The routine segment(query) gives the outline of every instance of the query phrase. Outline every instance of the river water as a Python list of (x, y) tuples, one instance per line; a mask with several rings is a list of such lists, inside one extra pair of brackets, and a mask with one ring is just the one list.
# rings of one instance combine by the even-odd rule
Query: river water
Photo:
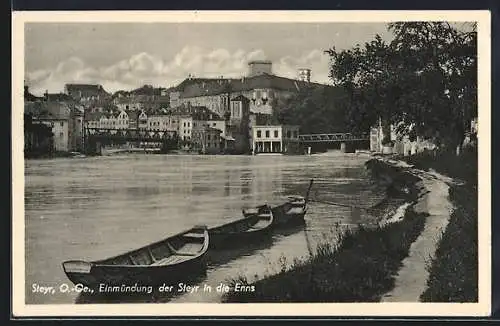
[[(108, 298), (100, 298), (74, 293), (62, 293), (59, 289), (62, 284), (72, 285), (63, 272), (61, 262), (72, 259), (97, 260), (128, 251), (176, 234), (197, 224), (215, 226), (227, 221), (241, 218), (241, 209), (266, 202), (276, 202), (291, 194), (304, 194), (310, 179), (314, 179), (311, 197), (325, 201), (367, 207), (381, 201), (385, 193), (380, 187), (372, 183), (363, 167), (369, 156), (365, 154), (344, 154), (337, 151), (324, 154), (308, 156), (219, 156), (130, 154), (116, 156), (25, 161), (25, 207), (26, 303), (113, 302)], [(214, 289), (222, 283), (227, 284), (228, 280), (243, 276), (251, 281), (277, 272), (297, 259), (304, 259), (310, 254), (308, 249), (326, 240), (333, 241), (342, 227), (374, 222), (377, 217), (362, 210), (311, 202), (306, 217), (306, 225), (276, 233), (271, 239), (250, 247), (216, 254), (211, 258), (206, 274), (192, 284), (210, 285)], [(152, 298), (121, 297), (113, 300), (121, 302), (216, 302), (220, 301), (220, 294), (213, 291)], [(34, 285), (53, 286), (56, 293), (45, 294), (33, 291)]]

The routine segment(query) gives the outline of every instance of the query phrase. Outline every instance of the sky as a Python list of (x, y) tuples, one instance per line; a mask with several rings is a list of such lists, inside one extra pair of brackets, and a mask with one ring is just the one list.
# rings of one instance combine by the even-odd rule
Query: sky
[(99, 83), (108, 91), (129, 90), (147, 84), (164, 87), (173, 87), (191, 74), (197, 77), (215, 77), (220, 76), (238, 78), (247, 74), (249, 60), (264, 59), (273, 61), (273, 74), (296, 79), (299, 67), (312, 69), (311, 81), (328, 83), (328, 69), (329, 57), (323, 52), (329, 48), (344, 49), (372, 40), (377, 33), (387, 40), (392, 38), (384, 23), (26, 23), (25, 28), (25, 77), (32, 93), (39, 96), (47, 90), (51, 92), (62, 92), (66, 83)]

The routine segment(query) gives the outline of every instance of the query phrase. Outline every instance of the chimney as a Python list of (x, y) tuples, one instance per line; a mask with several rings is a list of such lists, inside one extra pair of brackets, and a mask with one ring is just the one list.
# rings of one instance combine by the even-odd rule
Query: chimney
[(48, 101), (48, 90), (45, 90), (44, 97), (45, 100)]

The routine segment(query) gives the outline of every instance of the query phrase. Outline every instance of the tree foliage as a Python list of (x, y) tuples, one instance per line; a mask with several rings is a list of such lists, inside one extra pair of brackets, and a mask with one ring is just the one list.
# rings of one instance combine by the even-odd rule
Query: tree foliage
[(403, 22), (388, 24), (388, 28), (394, 35), (393, 41), (385, 42), (378, 34), (374, 39), (363, 46), (357, 45), (350, 49), (338, 51), (334, 48), (325, 51), (331, 58), (330, 76), (335, 85), (345, 90), (348, 95), (350, 107), (346, 112), (346, 121), (352, 129), (363, 129), (375, 124), (380, 117), (386, 124), (392, 123), (396, 125), (399, 132), (408, 133), (439, 140), (447, 145), (456, 146), (463, 141), (464, 133), (470, 126), (471, 119), (477, 116), (477, 34), (474, 24), (466, 31), (462, 25), (460, 29), (444, 22)]
[(275, 100), (272, 104), (274, 108), (274, 121), (285, 124), (298, 125), (301, 127), (301, 133), (318, 133), (347, 132), (348, 129), (345, 123), (345, 112), (348, 107), (348, 103), (346, 102), (349, 98), (342, 88), (338, 87), (326, 87), (322, 85), (310, 84), (309, 86), (301, 88), (298, 93), (287, 99)]

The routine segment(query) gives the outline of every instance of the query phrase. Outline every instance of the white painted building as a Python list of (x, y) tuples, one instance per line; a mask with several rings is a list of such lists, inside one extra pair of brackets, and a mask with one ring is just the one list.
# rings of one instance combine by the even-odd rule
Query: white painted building
[(283, 153), (288, 152), (290, 142), (297, 143), (299, 138), (299, 126), (283, 125), (256, 125), (252, 127), (252, 150), (254, 154), (261, 153)]
[(193, 118), (190, 116), (183, 116), (179, 117), (179, 136), (181, 140), (187, 141), (191, 140), (192, 136), (193, 122)]

